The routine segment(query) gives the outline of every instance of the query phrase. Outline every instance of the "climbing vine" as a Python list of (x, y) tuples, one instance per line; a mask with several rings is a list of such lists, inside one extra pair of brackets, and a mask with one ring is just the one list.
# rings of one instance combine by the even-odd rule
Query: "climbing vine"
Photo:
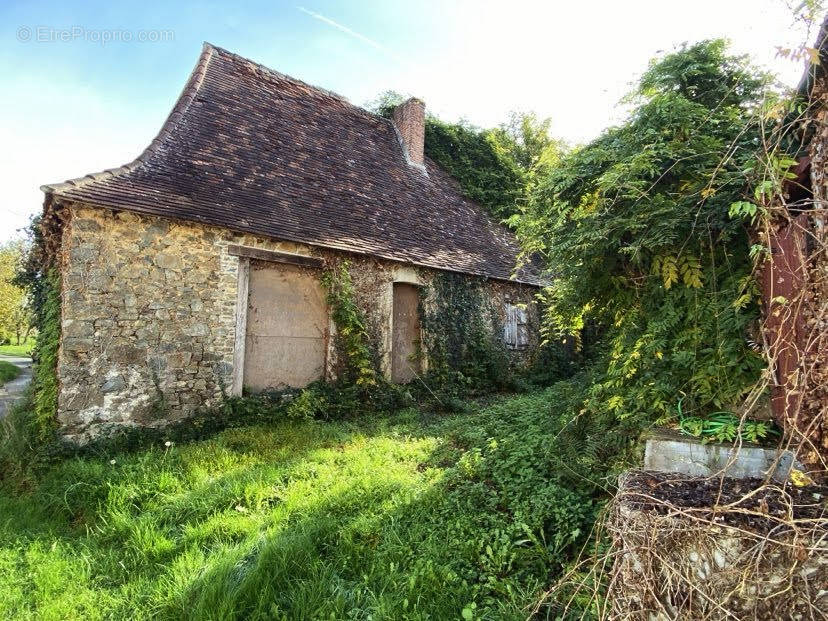
[(428, 380), (439, 385), (458, 384), (480, 388), (488, 384), (496, 388), (504, 388), (509, 380), (509, 358), (499, 338), (502, 328), (491, 302), (483, 291), (483, 280), (446, 272), (435, 276), (430, 286), (423, 290), (420, 301), (419, 310), (423, 336), (423, 349), (428, 361)]
[(36, 342), (33, 354), (34, 362), (32, 383), (30, 388), (31, 404), (25, 423), (35, 440), (41, 442), (51, 439), (54, 433), (58, 398), (57, 359), (60, 341), (61, 305), (61, 284), (59, 272), (46, 252), (46, 239), (41, 217), (32, 220), (28, 228), (29, 242), (18, 272), (15, 277), (15, 283), (26, 290), (33, 317), (33, 324), (37, 331)]
[(33, 422), (38, 438), (42, 440), (49, 439), (55, 428), (58, 395), (57, 360), (60, 338), (60, 278), (56, 268), (51, 268), (44, 277), (43, 305), (38, 309), (36, 320), (38, 331), (35, 348), (36, 362), (34, 366), (32, 384), (33, 412)]
[(629, 99), (636, 106), (627, 122), (611, 129), (586, 146), (567, 155), (547, 177), (539, 181), (523, 214), (513, 219), (528, 252), (541, 253), (555, 279), (547, 294), (544, 328), (548, 339), (580, 334), (587, 321), (601, 325), (600, 359), (593, 370), (593, 381), (585, 396), (584, 412), (651, 422), (673, 416), (677, 399), (686, 392), (685, 406), (694, 413), (733, 408), (756, 382), (764, 362), (754, 347), (758, 302), (748, 230), (742, 219), (730, 217), (731, 204), (741, 199), (745, 184), (744, 172), (761, 138), (755, 112), (767, 90), (768, 78), (750, 67), (744, 58), (727, 55), (724, 41), (706, 41), (677, 51), (652, 64)]
[(340, 380), (363, 387), (377, 386), (378, 380), (378, 354), (369, 334), (365, 317), (355, 300), (355, 291), (349, 271), (349, 262), (345, 261), (325, 271), (321, 281), (326, 291), (326, 300), (331, 311), (331, 316), (337, 329), (336, 336), (338, 347), (343, 357), (343, 372)]
[[(532, 150), (523, 145), (517, 145), (511, 133), (504, 128), (497, 130), (480, 129), (465, 123), (447, 123), (429, 114), (425, 121), (424, 150), (426, 156), (435, 162), (458, 182), (464, 195), (484, 207), (490, 214), (499, 219), (504, 218), (514, 213), (516, 203), (523, 195), (527, 180), (527, 167), (535, 163), (525, 152)], [(374, 112), (390, 120), (394, 108), (405, 100), (402, 95), (393, 91), (386, 91), (367, 106)], [(516, 157), (515, 151), (520, 151), (524, 158)], [(528, 160), (524, 165), (523, 158)]]

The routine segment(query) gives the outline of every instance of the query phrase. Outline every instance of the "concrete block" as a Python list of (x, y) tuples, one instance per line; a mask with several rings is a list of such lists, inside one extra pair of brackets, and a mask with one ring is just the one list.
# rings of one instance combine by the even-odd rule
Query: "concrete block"
[(792, 466), (802, 469), (791, 452), (744, 443), (740, 446), (718, 443), (704, 443), (693, 437), (667, 431), (654, 432), (646, 441), (644, 469), (666, 472), (673, 472), (702, 477), (720, 474), (735, 478), (764, 477), (770, 470), (774, 479), (781, 482), (787, 480)]

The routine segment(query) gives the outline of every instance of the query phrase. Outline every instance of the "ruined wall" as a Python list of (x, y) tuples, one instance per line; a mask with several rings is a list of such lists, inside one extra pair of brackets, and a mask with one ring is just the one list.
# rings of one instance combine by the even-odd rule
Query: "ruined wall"
[(825, 619), (828, 615), (828, 548), (826, 544), (826, 520), (815, 501), (822, 497), (826, 488), (763, 487), (761, 479), (696, 478), (683, 474), (630, 471), (621, 476), (616, 497), (610, 505), (607, 529), (613, 540), (614, 566), (608, 581), (607, 618), (640, 621), (752, 619)]
[[(190, 416), (198, 408), (215, 404), (224, 390), (231, 391), (234, 350), (239, 259), (227, 251), (231, 244), (323, 258), (329, 266), (348, 259), (358, 303), (365, 312), (370, 329), (378, 337), (381, 369), (390, 374), (391, 317), (394, 281), (428, 285), (436, 271), (380, 260), (236, 233), (218, 228), (73, 204), (62, 206), (64, 224), (58, 258), (62, 277), (62, 339), (57, 370), (59, 383), (58, 418), (61, 433), (69, 439), (82, 443), (117, 426), (160, 425)], [(493, 304), (502, 314), (504, 301), (530, 302), (535, 291), (532, 287), (497, 281), (488, 281)], [(330, 349), (326, 377), (333, 378), (337, 365), (337, 353)], [(523, 361), (529, 357), (529, 349), (514, 354)], [(531, 319), (537, 325), (537, 313), (532, 308)]]

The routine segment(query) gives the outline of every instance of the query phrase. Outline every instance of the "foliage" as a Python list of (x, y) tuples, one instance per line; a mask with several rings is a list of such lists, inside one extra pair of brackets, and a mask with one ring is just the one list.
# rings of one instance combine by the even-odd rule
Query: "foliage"
[(681, 406), (681, 399), (677, 407), (678, 413), (679, 427), (683, 433), (699, 438), (704, 441), (733, 442), (738, 438), (744, 441), (756, 443), (767, 439), (778, 438), (780, 434), (777, 428), (771, 422), (749, 419), (743, 420), (731, 412), (715, 412), (702, 416), (692, 416), (684, 415)]
[(535, 113), (522, 113), (512, 112), (508, 121), (490, 131), (493, 138), (500, 149), (506, 153), (522, 170), (527, 171), (538, 169), (548, 172), (557, 162), (565, 146), (561, 141), (552, 138), (550, 133), (551, 119), (539, 119)]
[(728, 56), (723, 41), (706, 41), (677, 51), (652, 64), (629, 100), (637, 105), (627, 121), (569, 155), (534, 187), (528, 207), (513, 221), (528, 253), (539, 252), (557, 279), (546, 292), (545, 335), (551, 340), (580, 332), (588, 320), (602, 326), (601, 356), (585, 407), (587, 414), (651, 421), (666, 418), (679, 390), (689, 392), (695, 412), (718, 408), (737, 400), (756, 381), (762, 360), (749, 346), (747, 335), (758, 314), (748, 238), (743, 221), (729, 217), (730, 205), (742, 197), (745, 167), (758, 145), (759, 127), (752, 114), (764, 92), (768, 80), (739, 57)]
[(376, 386), (378, 376), (376, 351), (372, 351), (371, 341), (364, 316), (355, 299), (355, 291), (349, 271), (349, 263), (346, 261), (324, 272), (321, 282), (327, 293), (326, 300), (331, 312), (331, 316), (336, 326), (336, 340), (344, 358), (344, 368), (341, 379), (344, 383), (351, 383), (361, 387)]
[(34, 353), (35, 359), (32, 382), (33, 408), (32, 424), (35, 428), (37, 437), (43, 440), (48, 439), (54, 431), (56, 418), (58, 389), (57, 372), (57, 362), (60, 339), (60, 276), (55, 268), (47, 272), (39, 286), (43, 297), (42, 302), (36, 307), (37, 313), (35, 320), (38, 331)]
[(18, 345), (27, 339), (31, 328), (31, 314), (25, 290), (17, 283), (15, 278), (24, 253), (23, 243), (17, 242), (7, 242), (0, 245), (0, 344), (10, 343)]
[(57, 269), (46, 260), (44, 236), (40, 225), (40, 218), (33, 218), (28, 229), (29, 242), (19, 262), (14, 283), (25, 290), (28, 306), (31, 310), (32, 323), (37, 332), (32, 355), (34, 362), (31, 390), (32, 405), (25, 419), (26, 430), (24, 435), (38, 442), (50, 441), (54, 432), (58, 390), (57, 377), (57, 361), (60, 337), (61, 310), (60, 277)]
[(516, 203), (522, 196), (525, 183), (524, 172), (503, 148), (502, 143), (495, 140), (491, 132), (478, 129), (463, 123), (450, 124), (431, 117), (425, 126), (425, 149), (427, 156), (457, 180), (466, 196), (486, 208), (495, 218), (502, 219), (514, 213)]
[(13, 380), (19, 376), (21, 372), (21, 368), (5, 360), (0, 360), (0, 388), (6, 383)]
[(32, 219), (27, 229), (28, 240), (24, 247), (24, 251), (17, 265), (17, 269), (14, 279), (14, 284), (24, 289), (32, 316), (32, 321), (34, 328), (38, 328), (38, 323), (44, 314), (43, 308), (46, 302), (49, 286), (47, 282), (48, 263), (45, 251), (45, 242), (41, 228), (41, 219), (38, 215)]
[(561, 427), (570, 420), (566, 385), (542, 392), (503, 400), (465, 415), (435, 418), (411, 409), (392, 417), (367, 416), (344, 422), (282, 421), (265, 426), (228, 429), (206, 441), (184, 444), (159, 442), (139, 452), (105, 451), (59, 462), (23, 489), (0, 482), (0, 614), (5, 618), (318, 618), (453, 619), (469, 612), (474, 619), (524, 619), (537, 594), (582, 546), (602, 501), (601, 489), (560, 463), (557, 452)]
[(732, 413), (726, 412), (714, 412), (703, 417), (697, 416), (688, 416), (681, 420), (680, 427), (683, 432), (706, 441), (711, 441), (733, 443), (738, 437), (743, 441), (758, 443), (763, 440), (778, 437), (779, 433), (771, 422), (754, 420), (750, 419), (743, 421)]
[[(524, 146), (514, 141), (516, 137), (505, 128), (496, 133), (476, 128), (466, 123), (447, 123), (427, 114), (425, 125), (424, 148), (425, 154), (453, 177), (459, 184), (464, 194), (488, 210), (495, 218), (502, 219), (514, 213), (516, 202), (522, 195), (525, 184), (525, 172), (515, 157), (519, 153), (531, 159), (530, 151), (536, 147), (537, 135), (527, 136), (528, 143)], [(405, 100), (402, 95), (393, 91), (386, 91), (365, 107), (389, 119), (394, 108)]]
[(553, 169), (559, 165), (568, 148), (564, 142), (551, 137), (551, 119), (539, 119), (535, 113), (520, 113), (512, 112), (508, 121), (489, 132), (499, 152), (517, 164), (523, 173), (523, 192), (514, 208), (509, 211), (509, 215), (518, 212), (517, 206), (525, 202), (539, 180), (544, 178), (551, 173)]
[(448, 272), (441, 272), (435, 276), (430, 286), (422, 289), (418, 310), (423, 334), (423, 350), (429, 365), (425, 381), (426, 385), (435, 387), (438, 392), (437, 399), (441, 402), (475, 391), (499, 390), (515, 388), (507, 354), (499, 337), (502, 329), (490, 300), (484, 295), (483, 280)]

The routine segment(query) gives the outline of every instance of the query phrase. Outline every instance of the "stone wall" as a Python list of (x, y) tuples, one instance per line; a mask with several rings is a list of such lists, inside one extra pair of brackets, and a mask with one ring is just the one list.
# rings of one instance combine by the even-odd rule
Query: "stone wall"
[[(754, 619), (825, 619), (828, 615), (828, 548), (826, 544), (826, 521), (815, 502), (822, 498), (825, 488), (802, 489), (761, 486), (762, 480), (696, 479), (680, 473), (668, 478), (662, 473), (633, 471), (621, 476), (618, 493), (610, 506), (607, 529), (612, 538), (614, 565), (608, 583), (607, 618), (640, 621)], [(706, 495), (714, 499), (709, 503), (697, 502)], [(717, 496), (722, 501), (713, 509)]]
[[(323, 258), (327, 266), (348, 259), (358, 301), (379, 341), (382, 371), (390, 374), (391, 319), (393, 282), (428, 285), (436, 271), (382, 260), (231, 232), (220, 228), (107, 210), (78, 204), (51, 207), (62, 210), (63, 228), (58, 260), (62, 278), (62, 339), (58, 364), (59, 395), (58, 418), (61, 433), (70, 440), (82, 443), (117, 426), (162, 425), (189, 416), (198, 408), (216, 404), (223, 390), (232, 391), (239, 258), (227, 252), (231, 244)], [(502, 313), (504, 301), (531, 302), (536, 289), (514, 283), (487, 281), (494, 307)], [(336, 351), (330, 351), (325, 377), (333, 379), (336, 368)], [(526, 361), (530, 351), (515, 352), (517, 360)], [(537, 312), (531, 306), (530, 321), (537, 326)]]

